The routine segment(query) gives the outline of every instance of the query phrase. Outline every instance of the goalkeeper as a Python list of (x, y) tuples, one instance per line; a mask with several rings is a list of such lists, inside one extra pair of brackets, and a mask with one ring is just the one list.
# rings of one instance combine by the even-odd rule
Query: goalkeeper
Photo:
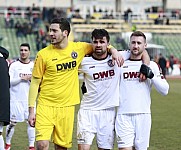
[[(146, 37), (141, 31), (137, 31), (133, 32), (130, 38), (130, 48), (131, 54), (130, 59), (126, 61), (121, 68), (120, 96), (120, 105), (118, 109), (117, 114), (115, 126), (116, 133), (118, 146), (119, 150), (128, 150), (132, 149), (139, 150), (146, 150), (149, 146), (149, 142), (151, 127), (151, 109), (150, 111), (151, 99), (150, 95), (151, 87), (153, 84), (157, 91), (163, 95), (168, 95), (169, 85), (160, 72), (158, 67), (156, 63), (150, 60), (150, 65), (149, 67), (143, 64), (141, 58), (142, 54), (146, 47)], [(144, 83), (139, 81), (139, 77), (140, 73), (144, 74), (147, 78)]]

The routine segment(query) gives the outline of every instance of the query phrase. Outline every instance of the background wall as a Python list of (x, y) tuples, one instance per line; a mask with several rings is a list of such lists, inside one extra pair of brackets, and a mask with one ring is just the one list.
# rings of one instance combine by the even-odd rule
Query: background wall
[(46, 7), (71, 7), (71, 0), (0, 0), (0, 6), (3, 7), (16, 6), (16, 7), (20, 6), (23, 7), (32, 6), (33, 2), (36, 6), (43, 7), (43, 6)]

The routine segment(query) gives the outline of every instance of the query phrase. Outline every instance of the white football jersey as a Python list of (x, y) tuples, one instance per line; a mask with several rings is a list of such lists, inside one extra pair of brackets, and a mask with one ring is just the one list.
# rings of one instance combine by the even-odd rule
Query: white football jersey
[(151, 61), (150, 63), (150, 67), (154, 73), (154, 77), (152, 79), (148, 79), (144, 82), (140, 82), (139, 79), (139, 72), (142, 62), (142, 61), (126, 60), (121, 68), (121, 72), (120, 91), (120, 105), (118, 110), (118, 114), (138, 113), (149, 113), (151, 112), (150, 107), (151, 103), (151, 99), (150, 95), (152, 84), (155, 87), (157, 91), (163, 95), (164, 95), (168, 94), (169, 86), (167, 82), (163, 77), (161, 74), (157, 64), (155, 62)]
[[(105, 109), (117, 106), (119, 106), (119, 91), (120, 71), (120, 67), (117, 66), (117, 64), (113, 65), (112, 62), (112, 58), (109, 54), (106, 59), (102, 60), (97, 60), (91, 56), (92, 57), (84, 57), (84, 58), (79, 69), (79, 72), (84, 74), (83, 75), (85, 84), (87, 91), (88, 92), (84, 93), (83, 98), (82, 97), (80, 108), (85, 109), (94, 110), (98, 110)], [(124, 59), (128, 59), (129, 55), (130, 57), (130, 52), (128, 51), (121, 51), (122, 55)]]
[(29, 91), (30, 81), (25, 81), (21, 80), (21, 76), (26, 75), (31, 75), (32, 73), (33, 65), (34, 65), (33, 61), (31, 61), (28, 63), (27, 64), (23, 63), (19, 60), (18, 60), (9, 65), (11, 66), (9, 67), (10, 83), (10, 100), (13, 101), (28, 101), (28, 97)]

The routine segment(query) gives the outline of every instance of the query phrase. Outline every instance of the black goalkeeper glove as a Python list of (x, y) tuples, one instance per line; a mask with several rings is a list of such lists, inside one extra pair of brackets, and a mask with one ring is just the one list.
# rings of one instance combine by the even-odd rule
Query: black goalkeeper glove
[(87, 92), (87, 90), (85, 84), (85, 83), (84, 81), (81, 87), (82, 93), (83, 94)]
[(140, 69), (140, 73), (141, 73), (146, 76), (146, 78), (152, 79), (154, 76), (154, 75), (150, 67), (149, 67), (144, 64), (142, 64)]

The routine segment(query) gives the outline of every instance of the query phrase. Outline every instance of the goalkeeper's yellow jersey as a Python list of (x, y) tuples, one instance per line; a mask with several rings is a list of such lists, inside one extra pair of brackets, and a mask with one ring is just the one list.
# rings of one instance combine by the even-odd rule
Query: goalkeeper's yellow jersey
[(69, 42), (67, 47), (64, 49), (57, 49), (52, 45), (50, 45), (43, 49), (38, 52), (35, 62), (32, 75), (36, 78), (42, 79), (40, 86), (38, 99), (38, 103), (44, 105), (59, 107), (69, 106), (78, 104), (80, 102), (79, 89), (78, 68), (84, 56), (92, 51), (92, 47), (90, 44), (82, 42)]

